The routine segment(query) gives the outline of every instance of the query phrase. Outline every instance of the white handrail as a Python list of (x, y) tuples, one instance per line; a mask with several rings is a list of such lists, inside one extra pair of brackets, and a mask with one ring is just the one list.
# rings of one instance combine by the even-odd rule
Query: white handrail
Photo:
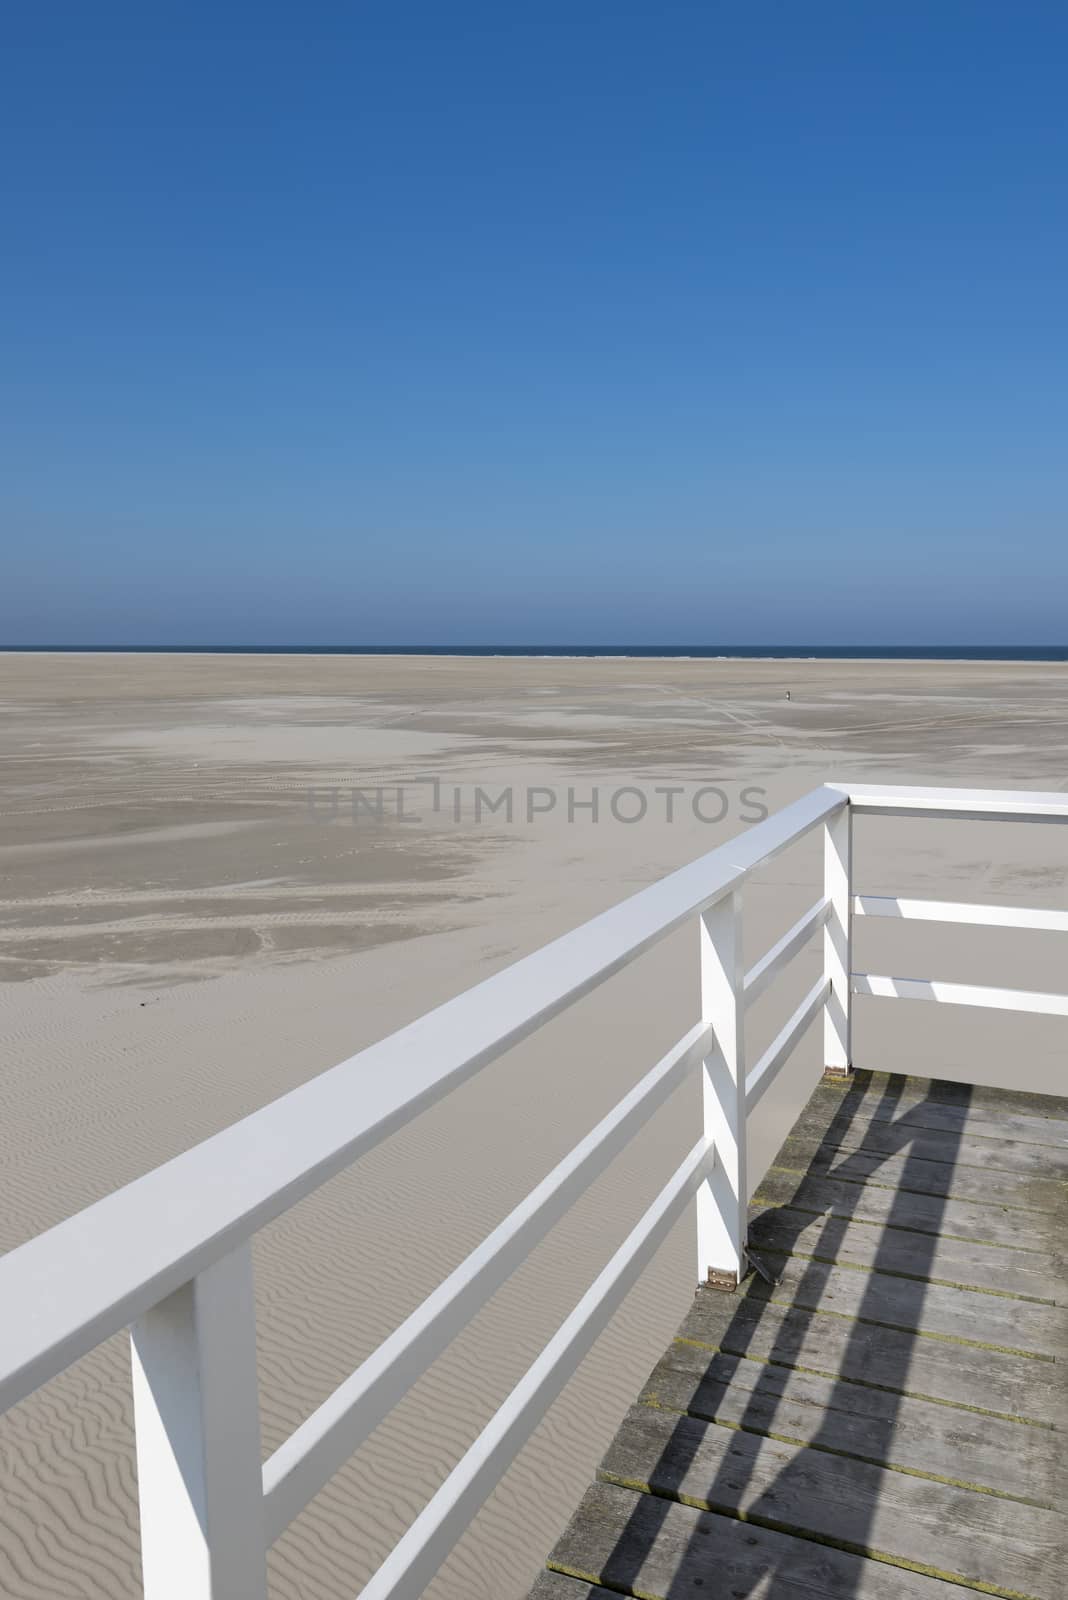
[(734, 887), (751, 867), (766, 861), (847, 803), (842, 793), (823, 787), (764, 820), (743, 837), (680, 869), (440, 1007), (16, 1249), (0, 1260), (0, 1303), (28, 1308), (24, 1315), (0, 1319), (0, 1411), (10, 1407), (382, 1141), (474, 1074)]
[[(407, 1600), (426, 1582), (572, 1372), (688, 1200), (696, 1195), (701, 1272), (728, 1287), (745, 1273), (747, 1123), (808, 1027), (823, 1014), (825, 1070), (841, 1075), (851, 1070), (851, 994), (928, 999), (1068, 1016), (1068, 996), (851, 972), (852, 918), (861, 914), (1068, 932), (1068, 914), (852, 894), (852, 813), (1068, 821), (1068, 795), (838, 784), (824, 786), (722, 846), (0, 1259), (0, 1410), (7, 1408), (126, 1324), (134, 1322), (134, 1382), (146, 1600), (215, 1600), (266, 1595), (265, 1550), (690, 1072), (701, 1069), (704, 1127), (689, 1156), (364, 1590), (367, 1600)], [(666, 1055), (260, 1468), (250, 1241), (257, 1230), (689, 920), (700, 933), (702, 1015)], [(824, 894), (745, 974), (741, 966), (742, 889), (750, 872), (819, 826), (824, 838)], [(744, 1011), (821, 929), (823, 973), (750, 1072), (745, 1071)]]
[(880, 785), (831, 783), (832, 787), (848, 798), (853, 811), (881, 815), (913, 816), (926, 814), (958, 819), (1015, 820), (1032, 822), (1068, 820), (1068, 795), (1059, 792), (965, 789), (894, 785)]

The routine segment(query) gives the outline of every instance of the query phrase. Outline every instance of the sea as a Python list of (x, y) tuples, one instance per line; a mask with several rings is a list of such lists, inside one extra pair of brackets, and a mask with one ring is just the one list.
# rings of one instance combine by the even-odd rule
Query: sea
[(362, 656), (515, 657), (575, 659), (634, 658), (793, 660), (846, 660), (1068, 662), (1068, 645), (971, 645), (675, 644), (464, 644), (460, 643), (438, 644), (76, 644), (0, 645), (0, 652), (136, 654)]

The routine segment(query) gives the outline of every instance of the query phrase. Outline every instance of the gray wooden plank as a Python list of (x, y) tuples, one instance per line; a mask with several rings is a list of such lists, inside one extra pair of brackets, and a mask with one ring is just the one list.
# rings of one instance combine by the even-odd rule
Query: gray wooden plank
[(834, 1095), (851, 1106), (862, 1105), (900, 1110), (920, 1105), (941, 1106), (965, 1116), (997, 1120), (1004, 1114), (1030, 1117), (1041, 1123), (1068, 1121), (1068, 1097), (922, 1078), (857, 1070), (850, 1080), (825, 1080), (818, 1085), (812, 1098), (830, 1101)]
[(782, 1270), (782, 1282), (773, 1289), (756, 1279), (749, 1292), (751, 1298), (765, 1297), (817, 1311), (882, 1323), (889, 1326), (970, 1344), (1024, 1352), (1053, 1361), (1068, 1348), (1068, 1309), (896, 1277), (876, 1271), (855, 1270), (809, 1259), (776, 1257), (775, 1264)]
[[(829, 1080), (817, 1086), (799, 1120), (797, 1132), (819, 1126), (832, 1131), (870, 1126), (874, 1121), (973, 1139), (1002, 1138), (1063, 1150), (1068, 1139), (1068, 1116), (1036, 1113), (1031, 1097), (1002, 1094), (990, 1102), (979, 1099), (953, 1102), (921, 1091), (935, 1089), (933, 1083), (890, 1094), (870, 1085), (844, 1088)], [(1068, 1102), (1039, 1097), (1056, 1107)]]
[[(971, 1139), (1011, 1139), (1063, 1151), (1068, 1148), (1068, 1120), (1041, 1117), (979, 1106), (970, 1110), (923, 1098), (896, 1105), (881, 1099), (873, 1100), (859, 1099), (848, 1104), (848, 1125), (854, 1129), (876, 1122), (885, 1122), (901, 1129), (923, 1129)], [(821, 1113), (829, 1124), (828, 1103), (825, 1097), (809, 1103), (824, 1108)]]
[(705, 1288), (697, 1294), (679, 1335), (710, 1349), (816, 1372), (948, 1404), (1000, 1415), (1068, 1425), (1068, 1393), (1065, 1363), (1034, 1361), (996, 1351), (931, 1339), (918, 1339), (911, 1332), (819, 1314), (791, 1304), (779, 1304), (747, 1292), (729, 1295)]
[(711, 1353), (682, 1341), (675, 1341), (655, 1368), (641, 1394), (640, 1403), (862, 1459), (960, 1482), (1050, 1506), (1060, 1484), (1052, 1430), (1006, 1421), (836, 1379), (830, 1379), (756, 1361)]
[(854, 1125), (870, 1117), (872, 1121), (887, 1120), (897, 1125), (923, 1127), (955, 1134), (962, 1131), (965, 1137), (977, 1139), (997, 1139), (1006, 1138), (1061, 1150), (1068, 1148), (1068, 1120), (1041, 1118), (1004, 1111), (988, 1110), (984, 1108), (965, 1114), (963, 1121), (955, 1108), (942, 1106), (936, 1102), (924, 1101), (895, 1113), (889, 1108), (879, 1108), (870, 1113), (861, 1112), (853, 1118)]
[(957, 1133), (890, 1119), (872, 1118), (826, 1127), (821, 1114), (810, 1119), (807, 1113), (794, 1125), (791, 1137), (800, 1139), (824, 1127), (823, 1146), (844, 1150), (865, 1150), (893, 1156), (909, 1154), (956, 1167), (968, 1166), (1013, 1173), (1024, 1173), (1063, 1179), (1068, 1175), (1068, 1142), (1063, 1149), (1053, 1145), (1019, 1141), (1004, 1137), (975, 1139), (966, 1132)]
[(642, 1596), (644, 1600), (725, 1600), (773, 1593), (776, 1600), (960, 1600), (960, 1590), (925, 1575), (874, 1562), (822, 1543), (798, 1538), (600, 1482), (592, 1486), (550, 1558), (554, 1565), (619, 1593)]
[(608, 1451), (599, 1476), (625, 1488), (642, 1489), (684, 1500), (700, 1509), (744, 1516), (787, 1533), (802, 1533), (834, 1541), (840, 1547), (891, 1558), (927, 1573), (1038, 1600), (1063, 1600), (1062, 1522), (1058, 1513), (755, 1435), (640, 1406), (632, 1408)]
[(529, 1593), (528, 1600), (610, 1600), (611, 1592), (599, 1586), (545, 1569), (538, 1576)]
[(965, 1199), (978, 1203), (1010, 1206), (1045, 1215), (1051, 1225), (1042, 1232), (1048, 1237), (1054, 1217), (1062, 1222), (1068, 1209), (1068, 1185), (1060, 1180), (1014, 1173), (1008, 1173), (927, 1160), (915, 1155), (894, 1156), (857, 1150), (818, 1149), (813, 1156), (808, 1143), (800, 1144), (791, 1137), (784, 1144), (773, 1164), (775, 1168), (835, 1177), (842, 1181), (871, 1182), (896, 1189)]
[[(815, 1213), (877, 1224), (889, 1224), (902, 1229), (1013, 1248), (1023, 1254), (1032, 1253), (1048, 1264), (1063, 1260), (1055, 1251), (1038, 1249), (1030, 1215), (1013, 1208), (914, 1193), (818, 1176), (813, 1176), (772, 1168), (761, 1181), (753, 1205), (757, 1213), (770, 1206), (792, 1206)], [(1052, 1231), (1039, 1221), (1038, 1233), (1044, 1235)]]
[(839, 1217), (818, 1216), (786, 1206), (756, 1209), (750, 1215), (750, 1240), (757, 1253), (770, 1251), (829, 1259), (841, 1264), (1026, 1298), (1049, 1300), (1052, 1304), (1065, 1298), (1065, 1264), (1046, 1254), (964, 1241), (887, 1226), (851, 1222)]

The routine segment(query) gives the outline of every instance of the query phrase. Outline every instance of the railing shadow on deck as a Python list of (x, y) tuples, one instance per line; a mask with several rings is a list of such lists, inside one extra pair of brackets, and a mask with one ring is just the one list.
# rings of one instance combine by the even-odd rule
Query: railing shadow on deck
[[(798, 1360), (812, 1317), (820, 1314), (821, 1284), (854, 1215), (827, 1211), (817, 1245), (806, 1245), (807, 1264), (794, 1291), (770, 1290), (755, 1282), (722, 1336), (718, 1352), (709, 1351), (708, 1375), (723, 1356), (744, 1359), (763, 1312), (754, 1315), (754, 1302), (780, 1311), (787, 1297), (797, 1314), (783, 1318), (769, 1354), (760, 1356), (761, 1372), (748, 1394), (740, 1421), (730, 1424), (755, 1447), (774, 1433), (774, 1414), (789, 1400), (780, 1390), (784, 1374)], [(924, 1134), (935, 1131), (887, 1116), (900, 1102), (906, 1079), (897, 1075), (888, 1079), (875, 1124), (881, 1142), (897, 1127), (892, 1149), (874, 1147), (866, 1129), (856, 1150), (842, 1153), (830, 1172), (818, 1165), (819, 1151), (846, 1135), (864, 1101), (864, 1082), (848, 1088), (806, 1172), (796, 1176), (795, 1197), (811, 1177), (855, 1183), (858, 1201), (873, 1158), (880, 1164), (905, 1153), (905, 1164), (887, 1217), (881, 1225), (880, 1242), (823, 1418), (851, 1410), (858, 1379), (848, 1376), (872, 1318), (864, 1315), (901, 1197), (908, 1195), (911, 1163), (934, 1159), (929, 1148), (924, 1154)], [(768, 1486), (745, 1505), (743, 1522), (736, 1513), (752, 1470), (744, 1449), (729, 1454), (699, 1496), (712, 1511), (733, 1521), (741, 1540), (747, 1523), (813, 1540), (782, 1516), (794, 1483), (810, 1492), (811, 1470), (832, 1457), (851, 1459), (841, 1447), (824, 1444), (824, 1422)], [(629, 1593), (672, 1505), (682, 1498), (682, 1485), (696, 1458), (690, 1415), (680, 1418), (653, 1474), (657, 1488), (646, 1495), (619, 1537), (600, 1579), (613, 1589)], [(867, 1462), (892, 1460), (891, 1448), (917, 1334), (905, 1333), (873, 1379), (886, 1398), (885, 1416), (870, 1421), (874, 1443)], [(932, 1265), (939, 1237), (935, 1227), (950, 1197), (927, 1194), (933, 1212), (931, 1233), (910, 1232), (918, 1277), (893, 1277), (901, 1309), (896, 1331), (917, 1325), (928, 1286), (921, 1274)], [(857, 1502), (836, 1507), (840, 1522), (825, 1543), (866, 1555), (877, 1503)], [(924, 1105), (937, 1104), (942, 1115), (938, 1159), (952, 1163), (963, 1132), (972, 1091), (965, 1085), (953, 1100), (927, 1098), (909, 1105), (910, 1114)], [(760, 1587), (762, 1600), (792, 1600), (797, 1588), (780, 1566), (748, 1565), (744, 1581), (732, 1572), (730, 1594), (738, 1600)], [(694, 1565), (703, 1541), (694, 1536), (681, 1557), (665, 1600), (691, 1591)], [(813, 1225), (811, 1210), (797, 1225), (797, 1234)], [(839, 1600), (858, 1591), (843, 1584), (835, 1590)], [(687, 1486), (686, 1504), (698, 1498)], [(775, 1210), (788, 1213), (790, 1200)]]

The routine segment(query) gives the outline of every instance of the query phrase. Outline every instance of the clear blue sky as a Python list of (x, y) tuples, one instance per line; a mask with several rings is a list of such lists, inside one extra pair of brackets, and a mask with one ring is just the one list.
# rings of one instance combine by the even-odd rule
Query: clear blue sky
[(1068, 640), (1068, 7), (1060, 0), (644, 0), (514, 0), (510, 3), (70, 4), (6, 7), (0, 67), (0, 452), (2, 642), (1055, 642)]

